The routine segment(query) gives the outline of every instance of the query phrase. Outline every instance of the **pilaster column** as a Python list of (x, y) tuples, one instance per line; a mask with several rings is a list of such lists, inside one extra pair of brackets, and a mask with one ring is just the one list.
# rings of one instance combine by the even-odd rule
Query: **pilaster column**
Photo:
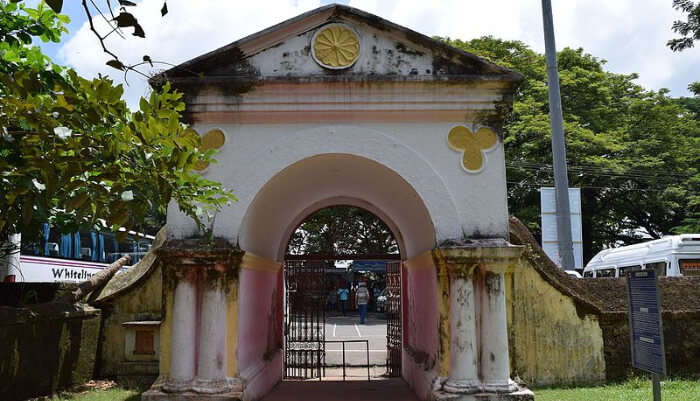
[(242, 392), (242, 385), (240, 379), (227, 376), (228, 353), (236, 350), (227, 348), (227, 295), (232, 286), (236, 286), (242, 251), (233, 248), (218, 240), (215, 244), (203, 244), (194, 240), (182, 240), (167, 243), (157, 252), (165, 267), (164, 292), (174, 288), (173, 301), (170, 365), (168, 375), (161, 390), (171, 393), (229, 394)]
[(522, 251), (522, 247), (511, 245), (503, 239), (477, 239), (455, 241), (435, 250), (441, 262), (445, 264), (450, 274), (450, 374), (442, 389), (448, 392), (467, 394), (482, 391), (490, 393), (499, 392), (512, 392), (518, 389), (510, 378), (504, 274), (508, 267), (516, 262)]
[(167, 392), (180, 392), (187, 391), (190, 387), (195, 375), (195, 358), (196, 350), (194, 343), (196, 336), (196, 326), (195, 328), (197, 310), (196, 283), (196, 271), (171, 265), (166, 262), (164, 268), (172, 277), (171, 283), (174, 285), (171, 345), (171, 354), (169, 374), (163, 386), (163, 390)]
[(461, 263), (454, 264), (447, 262), (451, 278), (450, 283), (450, 372), (449, 377), (444, 386), (446, 391), (457, 393), (473, 393), (479, 390), (479, 384), (477, 358), (477, 342), (476, 311), (474, 288), (472, 277), (475, 266)]
[(209, 394), (225, 393), (233, 391), (242, 391), (240, 381), (227, 377), (226, 365), (227, 357), (226, 352), (230, 352), (226, 346), (226, 316), (227, 312), (226, 297), (226, 287), (231, 279), (231, 264), (214, 261), (202, 270), (201, 292), (202, 290), (201, 301), (199, 335), (199, 349), (197, 363), (198, 368), (196, 379), (192, 388), (194, 392)]
[[(495, 252), (504, 254), (496, 257), (485, 264), (486, 270), (483, 275), (484, 282), (482, 287), (480, 296), (482, 309), (481, 320), (481, 335), (482, 341), (481, 364), (484, 389), (488, 392), (512, 392), (518, 388), (510, 378), (509, 355), (504, 274), (509, 264), (515, 262), (516, 257), (512, 258), (506, 254), (514, 251), (507, 248), (502, 248)], [(521, 249), (516, 249), (518, 256)]]

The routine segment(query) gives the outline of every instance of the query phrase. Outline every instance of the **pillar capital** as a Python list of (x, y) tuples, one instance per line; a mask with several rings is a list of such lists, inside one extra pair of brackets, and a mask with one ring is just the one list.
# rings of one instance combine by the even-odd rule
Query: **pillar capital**
[(433, 256), (446, 265), (450, 274), (454, 277), (470, 277), (478, 266), (487, 271), (497, 273), (504, 273), (509, 267), (516, 263), (523, 251), (523, 247), (510, 244), (506, 241), (500, 238), (494, 238), (492, 239), (473, 239), (449, 240), (442, 243), (441, 246), (433, 250)]
[(198, 272), (206, 272), (207, 278), (217, 279), (232, 275), (236, 276), (245, 252), (239, 248), (231, 246), (225, 240), (217, 239), (210, 243), (205, 243), (200, 240), (182, 240), (168, 241), (155, 252), (164, 265), (166, 274), (179, 280), (184, 279), (195, 280)]

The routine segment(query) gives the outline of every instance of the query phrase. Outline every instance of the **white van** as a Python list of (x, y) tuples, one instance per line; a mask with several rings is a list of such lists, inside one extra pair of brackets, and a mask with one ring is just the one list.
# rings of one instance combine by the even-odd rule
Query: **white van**
[(666, 236), (660, 239), (622, 247), (603, 250), (591, 259), (584, 269), (583, 277), (624, 277), (627, 270), (634, 269), (655, 269), (658, 276), (700, 276), (700, 234), (681, 234), (683, 235)]

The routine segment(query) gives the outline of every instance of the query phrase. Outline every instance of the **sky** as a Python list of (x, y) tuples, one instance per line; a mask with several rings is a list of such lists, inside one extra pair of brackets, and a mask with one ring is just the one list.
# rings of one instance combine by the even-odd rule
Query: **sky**
[[(684, 16), (672, 9), (672, 0), (552, 0), (557, 49), (581, 47), (592, 55), (607, 60), (607, 70), (618, 73), (639, 73), (638, 83), (649, 89), (669, 88), (673, 96), (689, 96), (688, 83), (700, 80), (700, 45), (680, 53), (674, 53), (664, 44), (675, 35), (671, 30), (672, 22)], [(114, 34), (107, 41), (109, 47), (127, 63), (139, 62), (145, 53), (153, 59), (175, 64), (180, 63), (332, 1), (322, 0), (200, 0), (196, 2), (181, 0), (168, 0), (169, 13), (163, 18), (159, 15), (163, 0), (142, 0), (132, 9), (146, 33), (145, 40), (132, 36), (128, 27), (125, 41)], [(430, 36), (435, 35), (465, 40), (487, 35), (509, 40), (520, 40), (538, 52), (544, 52), (541, 9), (541, 2), (537, 0), (421, 0), (346, 0), (337, 2), (358, 8)], [(72, 20), (68, 27), (70, 34), (58, 44), (41, 45), (57, 63), (71, 66), (84, 76), (109, 75), (117, 82), (123, 82), (123, 73), (106, 66), (108, 56), (102, 52), (99, 43), (92, 33), (78, 1), (65, 2), (64, 11)], [(132, 108), (140, 97), (149, 93), (146, 79), (131, 73), (125, 95)], [(95, 19), (96, 27), (105, 26), (103, 21)]]

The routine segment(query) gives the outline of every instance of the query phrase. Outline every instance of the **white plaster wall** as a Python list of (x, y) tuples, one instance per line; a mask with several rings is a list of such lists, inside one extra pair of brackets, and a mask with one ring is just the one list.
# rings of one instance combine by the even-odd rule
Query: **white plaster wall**
[[(448, 131), (459, 123), (403, 124), (367, 124), (353, 125), (196, 125), (196, 129), (201, 133), (213, 128), (221, 128), (226, 136), (226, 143), (217, 156), (220, 164), (211, 166), (203, 173), (205, 177), (220, 181), (228, 188), (234, 189), (239, 201), (224, 209), (216, 218), (214, 229), (216, 235), (244, 245), (248, 238), (239, 238), (241, 224), (250, 204), (264, 185), (290, 165), (313, 156), (332, 153), (354, 155), (375, 161), (403, 178), (423, 202), (434, 225), (436, 241), (476, 235), (505, 238), (507, 233), (507, 212), (504, 158), (502, 144), (486, 154), (485, 168), (478, 174), (468, 173), (461, 166), (461, 153), (450, 149), (447, 143)], [(192, 220), (180, 214), (175, 205), (171, 205), (168, 215), (169, 238), (180, 238), (195, 235), (196, 231)], [(351, 196), (366, 200), (379, 195), (368, 192), (360, 194), (339, 193), (330, 188), (314, 187), (306, 200), (306, 207), (324, 197)], [(365, 180), (372, 182), (376, 177), (366, 175)], [(280, 199), (279, 206), (284, 207), (286, 199)]]
[[(360, 44), (360, 55), (355, 63), (345, 71), (350, 73), (365, 74), (431, 75), (433, 71), (433, 59), (432, 54), (429, 50), (396, 38), (385, 32), (381, 32), (371, 27), (353, 22), (343, 23), (354, 30), (358, 37)], [(311, 55), (312, 36), (323, 27), (289, 38), (277, 46), (263, 51), (249, 58), (248, 62), (261, 76), (275, 76), (320, 75), (326, 72), (321, 66), (314, 61)]]

